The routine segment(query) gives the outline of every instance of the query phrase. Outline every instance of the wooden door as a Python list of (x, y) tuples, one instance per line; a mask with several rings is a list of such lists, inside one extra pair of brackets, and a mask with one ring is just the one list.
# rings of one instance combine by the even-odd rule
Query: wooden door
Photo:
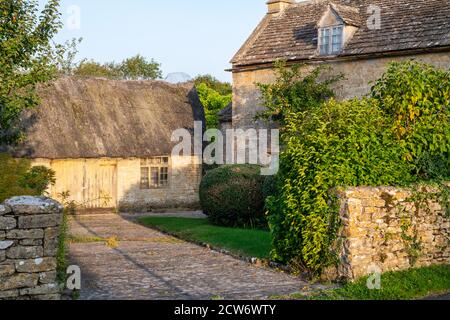
[(68, 200), (73, 200), (81, 207), (90, 209), (105, 208), (115, 208), (117, 205), (117, 161), (97, 160), (94, 159), (90, 160), (79, 159), (81, 160), (58, 160), (52, 161), (51, 167), (56, 173), (56, 184), (51, 189), (52, 198), (60, 199), (63, 192), (69, 192), (70, 196)]
[(117, 201), (117, 166), (113, 164), (103, 164), (101, 163), (94, 166), (87, 166), (85, 172), (84, 190), (83, 197), (86, 208), (112, 208), (116, 207)]

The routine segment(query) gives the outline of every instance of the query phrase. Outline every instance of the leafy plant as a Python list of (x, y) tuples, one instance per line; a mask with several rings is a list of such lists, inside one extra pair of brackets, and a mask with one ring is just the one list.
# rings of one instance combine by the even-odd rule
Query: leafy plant
[(36, 91), (37, 85), (53, 79), (57, 70), (57, 63), (60, 56), (64, 51), (64, 47), (59, 45), (53, 45), (51, 41), (61, 27), (59, 8), (59, 0), (48, 0), (40, 13), (38, 2), (30, 0), (1, 0), (0, 5), (0, 143), (12, 144), (22, 139), (23, 135), (19, 129), (19, 120), (23, 110), (37, 106), (39, 101)]
[(84, 78), (99, 77), (110, 79), (145, 80), (154, 80), (162, 77), (161, 65), (152, 59), (149, 61), (144, 57), (139, 54), (133, 57), (128, 58), (119, 63), (109, 62), (102, 64), (92, 60), (83, 60), (75, 67), (73, 69), (72, 73), (76, 76)]
[(264, 212), (264, 199), (262, 195), (262, 185), (264, 181), (264, 177), (260, 175), (260, 167), (255, 165), (225, 165), (216, 169), (208, 171), (201, 183), (200, 190), (200, 200), (204, 212), (214, 224), (222, 226), (251, 228), (260, 227), (267, 227), (267, 221)]
[[(285, 61), (280, 60), (275, 63), (276, 81), (271, 84), (258, 84), (266, 109), (258, 114), (257, 118), (269, 121), (277, 121), (283, 129), (286, 124), (286, 117), (290, 114), (310, 110), (319, 107), (327, 100), (335, 96), (334, 92), (331, 88), (332, 85), (342, 79), (342, 75), (329, 77), (325, 77), (323, 72), (329, 69), (329, 67), (323, 66), (317, 67), (309, 72), (305, 72), (306, 65), (298, 64), (288, 68)], [(326, 78), (320, 82), (320, 78)]]
[(35, 196), (42, 195), (47, 188), (49, 184), (54, 183), (54, 172), (46, 168), (37, 167), (37, 169), (31, 168), (31, 162), (26, 159), (15, 159), (6, 154), (0, 154), (0, 203), (7, 199), (15, 196), (30, 195)]
[(44, 194), (49, 185), (53, 185), (56, 181), (55, 177), (55, 173), (53, 170), (43, 166), (34, 166), (19, 179), (19, 183), (22, 187), (27, 188), (34, 190), (39, 194)]
[(391, 118), (392, 128), (401, 146), (405, 148), (404, 159), (414, 164), (414, 172), (419, 178), (427, 180), (450, 177), (450, 71), (441, 70), (432, 66), (414, 61), (408, 61), (400, 63), (391, 63), (387, 71), (376, 83), (372, 90), (372, 96), (379, 104), (385, 115)]
[(138, 54), (136, 56), (126, 59), (120, 64), (119, 69), (122, 75), (125, 79), (138, 80), (158, 79), (162, 77), (161, 65), (152, 59), (153, 60), (149, 61), (144, 57)]
[(203, 106), (205, 111), (206, 123), (207, 129), (218, 128), (219, 126), (219, 122), (218, 113), (223, 109), (228, 106), (231, 102), (231, 94), (223, 95), (214, 89), (210, 88), (207, 83), (198, 83), (196, 87), (200, 100)]
[(221, 95), (224, 96), (231, 95), (232, 93), (232, 87), (230, 83), (220, 81), (211, 75), (207, 74), (208, 75), (200, 75), (195, 78), (194, 81), (196, 85), (205, 84), (208, 88), (212, 89), (217, 92)]
[[(340, 223), (335, 199), (330, 191), (336, 187), (357, 186), (377, 186), (382, 185), (407, 186), (420, 180), (442, 180), (449, 176), (449, 96), (450, 92), (448, 72), (438, 70), (430, 66), (413, 62), (393, 63), (373, 88), (371, 97), (340, 102), (324, 100), (333, 95), (329, 86), (334, 80), (326, 84), (318, 82), (320, 70), (316, 69), (314, 74), (308, 80), (300, 75), (300, 69), (281, 70), (275, 85), (260, 85), (264, 101), (268, 108), (263, 117), (279, 120), (283, 126), (282, 135), (283, 150), (281, 154), (281, 165), (276, 184), (278, 195), (267, 198), (266, 205), (269, 210), (269, 222), (273, 238), (272, 258), (318, 275), (326, 267), (337, 262), (334, 255), (339, 249), (336, 238)], [(407, 233), (411, 227), (404, 225), (404, 241), (411, 244), (411, 256), (414, 260), (420, 250), (420, 244), (414, 236)], [(442, 207), (448, 207), (448, 199)]]
[(393, 185), (404, 184), (410, 181), (409, 167), (401, 161), (402, 150), (398, 145), (381, 110), (373, 107), (373, 100), (352, 100), (340, 103), (332, 100), (317, 108), (297, 113), (287, 114), (285, 131), (282, 137), (285, 149), (281, 156), (281, 165), (278, 179), (280, 186), (281, 194), (276, 197), (269, 197), (267, 204), (270, 212), (269, 220), (273, 237), (273, 257), (278, 260), (302, 266), (316, 274), (333, 262), (333, 247), (339, 225), (338, 216), (334, 207), (334, 200), (329, 191), (337, 186), (384, 185)]

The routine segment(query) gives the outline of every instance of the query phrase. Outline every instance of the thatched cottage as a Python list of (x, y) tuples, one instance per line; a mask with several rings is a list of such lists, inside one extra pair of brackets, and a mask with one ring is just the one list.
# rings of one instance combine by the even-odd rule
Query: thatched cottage
[(181, 128), (193, 130), (194, 121), (204, 121), (204, 112), (193, 84), (173, 85), (164, 82), (152, 81), (117, 81), (97, 79), (84, 80), (69, 78), (63, 78), (39, 91), (42, 101), (41, 106), (26, 114), (23, 124), (27, 138), (25, 143), (10, 151), (15, 157), (24, 157), (32, 159), (34, 165), (43, 165), (53, 169), (56, 173), (56, 184), (50, 187), (50, 196), (61, 200), (61, 193), (69, 191), (70, 199), (87, 208), (119, 208), (123, 210), (148, 210), (156, 208), (196, 207), (198, 203), (198, 189), (201, 177), (201, 164), (192, 157), (171, 157), (172, 148), (176, 142), (171, 142), (172, 131)]
[[(336, 86), (338, 98), (358, 97), (369, 93), (371, 82), (381, 77), (389, 62), (407, 59), (416, 59), (446, 69), (450, 68), (450, 0), (312, 0), (297, 3), (293, 0), (269, 0), (267, 14), (232, 60), (233, 88), (233, 102), (232, 117), (233, 127), (243, 128), (255, 126), (254, 115), (262, 108), (259, 99), (260, 95), (256, 83), (269, 83), (274, 80), (273, 63), (279, 59), (286, 60), (288, 64), (305, 63), (310, 66), (321, 64), (330, 64), (334, 74), (342, 73), (347, 77)], [(222, 122), (228, 122), (227, 117)]]

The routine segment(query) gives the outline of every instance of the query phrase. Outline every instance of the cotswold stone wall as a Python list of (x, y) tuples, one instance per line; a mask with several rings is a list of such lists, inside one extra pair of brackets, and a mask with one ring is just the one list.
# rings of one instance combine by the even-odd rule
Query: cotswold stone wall
[(439, 191), (428, 188), (422, 190), (406, 190), (389, 187), (372, 188), (366, 187), (345, 189), (338, 192), (341, 203), (341, 217), (343, 224), (340, 237), (341, 247), (341, 264), (338, 271), (340, 278), (354, 279), (374, 272), (378, 269), (383, 272), (403, 270), (408, 268), (450, 263), (450, 218), (442, 207), (442, 201), (434, 199)]
[(0, 299), (12, 299), (55, 300), (60, 298), (60, 291), (56, 279), (56, 257), (58, 246), (59, 227), (61, 223), (63, 207), (57, 202), (49, 198), (24, 196), (11, 198), (0, 205)]

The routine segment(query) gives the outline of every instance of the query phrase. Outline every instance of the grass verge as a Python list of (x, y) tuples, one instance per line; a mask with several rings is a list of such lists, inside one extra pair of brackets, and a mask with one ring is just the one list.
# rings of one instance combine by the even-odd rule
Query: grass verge
[(268, 231), (261, 230), (241, 229), (221, 227), (213, 225), (206, 219), (181, 218), (171, 217), (146, 217), (139, 219), (140, 223), (146, 226), (158, 229), (158, 230), (172, 234), (186, 241), (208, 244), (213, 247), (223, 249), (229, 251), (234, 254), (253, 258), (268, 259), (271, 245), (270, 234)]
[[(450, 293), (450, 265), (439, 265), (434, 266), (412, 269), (404, 271), (384, 273), (381, 277), (381, 290), (370, 290), (367, 286), (367, 277), (362, 278), (353, 283), (349, 283), (339, 288), (315, 294), (308, 298), (314, 300), (408, 300), (419, 299), (431, 296)], [(288, 299), (305, 299), (305, 296), (300, 294), (293, 294)]]
[(67, 248), (68, 226), (68, 222), (67, 211), (65, 208), (62, 215), (62, 222), (60, 228), (60, 232), (58, 240), (58, 246), (56, 258), (57, 264), (57, 270), (56, 268), (57, 275), (57, 279), (60, 284), (65, 284), (67, 275), (66, 276), (67, 262)]

